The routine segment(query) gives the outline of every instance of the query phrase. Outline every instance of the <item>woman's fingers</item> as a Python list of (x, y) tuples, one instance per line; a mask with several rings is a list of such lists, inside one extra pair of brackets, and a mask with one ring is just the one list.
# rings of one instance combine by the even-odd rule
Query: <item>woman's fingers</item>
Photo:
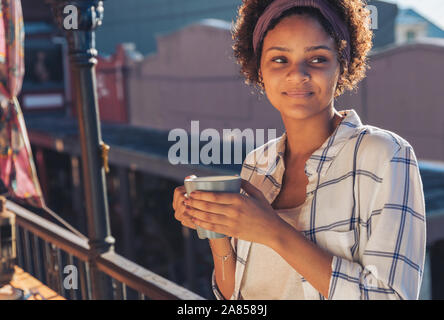
[(186, 206), (184, 205), (183, 200), (178, 202), (176, 206), (175, 213), (174, 215), (177, 220), (181, 221), (183, 219), (184, 213)]
[(187, 227), (195, 230), (196, 229), (196, 225), (192, 222), (192, 217), (185, 213), (186, 206), (185, 206), (184, 202), (183, 202), (186, 198), (184, 194), (186, 193), (184, 186), (180, 186), (175, 189), (173, 200), (173, 204), (174, 214), (175, 219), (179, 221), (183, 225)]
[(179, 205), (174, 215), (177, 221), (178, 220), (183, 225), (190, 228), (195, 229), (196, 229), (196, 227), (192, 220), (192, 217), (184, 211), (186, 211), (186, 206), (183, 204)]
[[(187, 227), (195, 230), (196, 229), (196, 225), (192, 222), (192, 217), (185, 213), (186, 205), (185, 207), (184, 200), (188, 198), (186, 198), (186, 190), (184, 185), (175, 188), (173, 198), (172, 206), (174, 210), (175, 211), (174, 216), (177, 220), (181, 222), (181, 224)], [(191, 175), (184, 178), (186, 179), (195, 176)]]
[(241, 198), (238, 193), (220, 192), (213, 192), (209, 191), (195, 190), (195, 191), (191, 192), (190, 198), (192, 198), (200, 200), (222, 204), (234, 204), (239, 203)]
[(185, 198), (184, 194), (186, 193), (185, 187), (182, 185), (183, 186), (176, 187), (174, 191), (173, 200), (172, 206), (175, 211), (179, 203), (183, 202), (183, 201)]
[(191, 198), (185, 199), (185, 203), (193, 208), (206, 212), (207, 212), (224, 215), (228, 215), (230, 214), (232, 210), (232, 206), (231, 205), (215, 203)]
[[(173, 196), (173, 201), (172, 206), (175, 211), (179, 202), (180, 203), (184, 200), (186, 192), (185, 186), (183, 185), (182, 185), (175, 188)], [(197, 177), (194, 175), (190, 175), (186, 177), (183, 179), (187, 179), (193, 177)]]
[(192, 219), (188, 217), (188, 218), (185, 217), (181, 222), (182, 225), (191, 229), (196, 230), (196, 228), (197, 228), (195, 223), (191, 220)]
[(184, 213), (185, 214), (192, 218), (192, 221), (197, 223), (202, 222), (208, 223), (216, 225), (225, 225), (229, 223), (229, 219), (225, 216), (221, 214), (218, 214), (210, 212), (203, 211), (192, 207), (187, 206)]
[(212, 223), (195, 219), (194, 222), (196, 225), (202, 228), (207, 230), (212, 231), (223, 234), (227, 234), (229, 233), (229, 229), (227, 226), (219, 224)]

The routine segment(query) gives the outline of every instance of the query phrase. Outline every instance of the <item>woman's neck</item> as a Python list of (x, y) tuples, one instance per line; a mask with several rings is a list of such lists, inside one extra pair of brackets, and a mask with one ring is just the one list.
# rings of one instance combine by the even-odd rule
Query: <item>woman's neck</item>
[(332, 134), (343, 119), (342, 115), (332, 107), (329, 107), (321, 112), (309, 118), (301, 120), (297, 120), (289, 118), (282, 117), (286, 130), (287, 136), (285, 158), (287, 163), (296, 162), (301, 160), (306, 161), (325, 141)]

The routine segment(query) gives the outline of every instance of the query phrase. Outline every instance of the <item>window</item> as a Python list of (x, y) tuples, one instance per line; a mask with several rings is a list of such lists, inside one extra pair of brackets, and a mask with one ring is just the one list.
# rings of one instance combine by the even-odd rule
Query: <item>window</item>
[(416, 36), (416, 32), (415, 32), (411, 30), (409, 30), (408, 32), (407, 30), (406, 37), (408, 42), (410, 42), (414, 40), (415, 40)]

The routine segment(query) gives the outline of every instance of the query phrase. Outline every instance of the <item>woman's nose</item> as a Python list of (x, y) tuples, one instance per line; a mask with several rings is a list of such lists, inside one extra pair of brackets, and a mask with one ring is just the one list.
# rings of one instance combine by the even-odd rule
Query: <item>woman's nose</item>
[(303, 82), (308, 81), (311, 77), (307, 67), (304, 63), (299, 63), (301, 64), (296, 64), (291, 67), (287, 75), (287, 81), (296, 82)]

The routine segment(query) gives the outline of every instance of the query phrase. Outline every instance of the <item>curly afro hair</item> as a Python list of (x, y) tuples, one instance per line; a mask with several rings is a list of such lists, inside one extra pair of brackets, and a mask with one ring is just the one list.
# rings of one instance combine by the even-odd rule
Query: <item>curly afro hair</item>
[[(324, 29), (335, 41), (337, 52), (338, 61), (340, 65), (340, 74), (335, 94), (335, 97), (342, 95), (345, 90), (353, 90), (364, 77), (368, 67), (367, 60), (367, 56), (372, 47), (372, 40), (373, 34), (369, 24), (364, 22), (369, 21), (370, 12), (366, 8), (366, 4), (365, 0), (328, 0), (335, 9), (339, 15), (346, 23), (349, 29), (351, 44), (351, 61), (349, 65), (342, 52), (346, 44), (344, 40), (338, 39), (330, 24), (322, 15), (318, 9), (307, 7), (295, 7), (286, 11), (278, 18), (272, 21), (264, 35), (263, 39), (265, 39), (267, 32), (272, 29), (285, 17), (296, 14), (308, 15), (320, 22)], [(237, 18), (232, 30), (234, 56), (241, 67), (240, 73), (246, 78), (245, 83), (249, 85), (255, 85), (261, 94), (264, 94), (264, 87), (259, 75), (261, 57), (263, 41), (258, 45), (258, 55), (256, 56), (253, 50), (253, 32), (259, 18), (268, 6), (273, 0), (243, 0), (239, 8)]]

